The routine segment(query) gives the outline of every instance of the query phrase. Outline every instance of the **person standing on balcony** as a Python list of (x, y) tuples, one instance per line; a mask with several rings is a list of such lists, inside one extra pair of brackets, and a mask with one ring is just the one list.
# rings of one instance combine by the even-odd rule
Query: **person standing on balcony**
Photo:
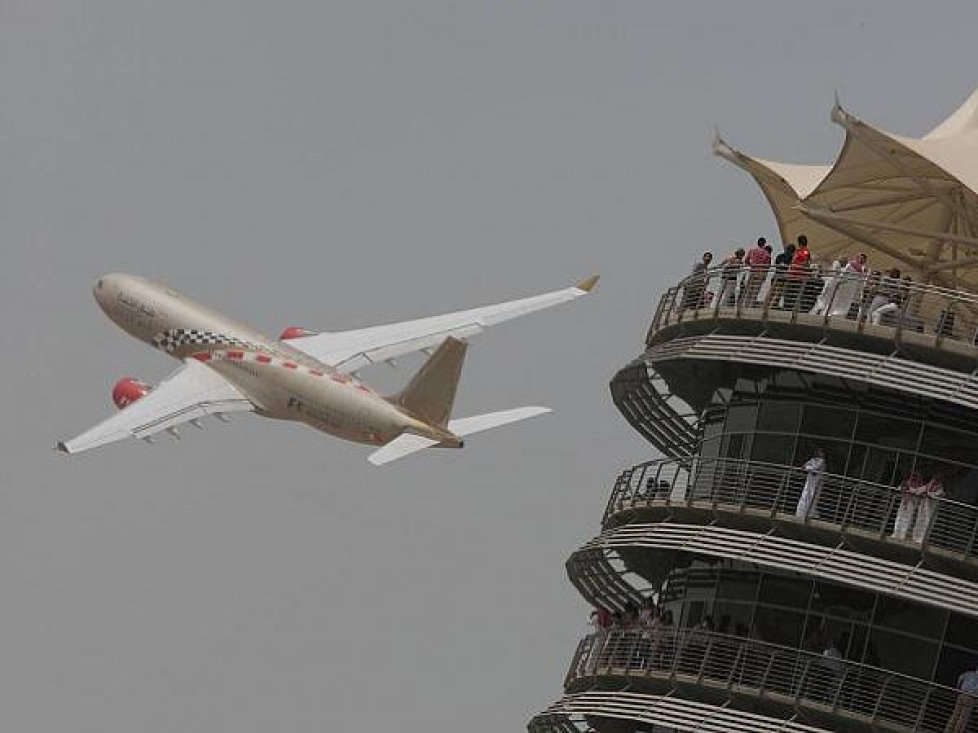
[(975, 700), (978, 695), (978, 669), (967, 671), (958, 677), (957, 686), (959, 693), (953, 713), (945, 728), (945, 733), (966, 733), (975, 704)]
[(598, 661), (603, 639), (606, 629), (607, 620), (609, 617), (607, 610), (602, 608), (597, 608), (591, 612), (588, 622), (590, 642), (584, 659), (583, 670), (585, 674), (593, 674), (598, 665)]
[(824, 274), (824, 284), (812, 312), (817, 315), (825, 315), (835, 298), (836, 290), (839, 284), (839, 277), (848, 260), (844, 256), (833, 261), (830, 267)]
[(720, 307), (735, 305), (737, 297), (737, 284), (740, 271), (744, 263), (745, 250), (739, 247), (734, 253), (724, 258), (721, 264), (721, 282), (717, 302)]
[(811, 255), (808, 245), (807, 237), (802, 233), (797, 239), (797, 245), (790, 264), (788, 270), (784, 296), (784, 307), (788, 310), (795, 310), (799, 302), (805, 283), (810, 276), (811, 262)]
[(701, 261), (695, 264), (685, 286), (681, 305), (681, 309), (697, 309), (705, 305), (704, 301), (708, 279), (708, 269), (713, 258), (713, 253), (708, 251), (703, 253)]
[(915, 543), (922, 544), (927, 537), (941, 499), (944, 495), (943, 478), (940, 473), (935, 473), (924, 487), (913, 528), (912, 536)]
[(836, 286), (835, 296), (829, 308), (829, 315), (846, 318), (852, 306), (860, 297), (867, 270), (868, 257), (867, 253), (860, 253), (841, 270), (839, 282)]
[(901, 500), (894, 523), (892, 537), (898, 540), (905, 541), (909, 534), (920, 503), (920, 497), (926, 491), (925, 487), (927, 483), (917, 471), (912, 471), (909, 476), (900, 483), (899, 488), (901, 495)]
[(795, 244), (787, 244), (783, 246), (783, 251), (774, 259), (774, 273), (769, 291), (765, 300), (765, 307), (770, 308), (781, 308), (780, 303), (785, 286), (788, 269), (792, 261), (795, 251)]
[(757, 244), (747, 252), (743, 263), (749, 268), (745, 286), (741, 291), (740, 304), (748, 308), (754, 308), (758, 307), (757, 296), (770, 268), (771, 261), (770, 248), (766, 246), (766, 240), (763, 236), (757, 239)]
[(670, 609), (664, 609), (659, 616), (655, 619), (650, 633), (652, 641), (652, 662), (654, 667), (661, 667), (671, 662), (673, 641), (672, 635), (675, 631), (672, 613)]
[(818, 510), (812, 508), (817, 502), (824, 478), (826, 463), (824, 448), (816, 447), (812, 457), (805, 463), (803, 467), (807, 474), (804, 486), (796, 508), (796, 517), (801, 519), (818, 518)]
[(904, 289), (900, 270), (892, 267), (883, 278), (870, 306), (870, 320), (875, 325), (880, 325), (887, 314), (894, 314), (898, 312), (903, 298)]

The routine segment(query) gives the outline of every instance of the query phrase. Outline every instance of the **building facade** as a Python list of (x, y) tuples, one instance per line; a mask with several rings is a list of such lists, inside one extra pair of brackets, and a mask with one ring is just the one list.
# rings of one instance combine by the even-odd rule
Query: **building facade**
[[(579, 593), (603, 615), (603, 627), (582, 639), (571, 659), (561, 699), (528, 723), (531, 733), (633, 733), (659, 731), (978, 731), (978, 713), (971, 719), (972, 698), (957, 689), (961, 674), (978, 667), (978, 295), (971, 276), (978, 261), (978, 179), (938, 158), (933, 149), (978, 152), (978, 98), (974, 95), (953, 116), (919, 140), (888, 135), (836, 107), (832, 118), (846, 129), (846, 143), (832, 166), (790, 166), (751, 158), (718, 141), (717, 152), (754, 175), (771, 204), (784, 242), (809, 239), (813, 259), (782, 268), (733, 264), (698, 269), (660, 295), (641, 356), (614, 375), (610, 391), (621, 414), (663, 457), (625, 469), (614, 482), (598, 535), (570, 556), (566, 572)], [(658, 609), (654, 624), (638, 617), (654, 604)]]

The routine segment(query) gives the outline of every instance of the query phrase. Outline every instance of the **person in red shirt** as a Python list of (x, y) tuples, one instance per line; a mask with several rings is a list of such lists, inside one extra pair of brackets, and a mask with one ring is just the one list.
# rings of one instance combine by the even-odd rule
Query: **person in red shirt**
[(758, 307), (757, 295), (767, 275), (771, 262), (771, 256), (764, 237), (759, 237), (756, 244), (747, 252), (744, 261), (749, 270), (745, 286), (742, 290), (740, 300), (741, 305), (751, 308)]
[(784, 305), (786, 310), (794, 310), (797, 306), (803, 285), (808, 278), (810, 271), (810, 264), (811, 256), (806, 235), (802, 234), (797, 237), (797, 245), (790, 265), (788, 269), (787, 280), (784, 297)]

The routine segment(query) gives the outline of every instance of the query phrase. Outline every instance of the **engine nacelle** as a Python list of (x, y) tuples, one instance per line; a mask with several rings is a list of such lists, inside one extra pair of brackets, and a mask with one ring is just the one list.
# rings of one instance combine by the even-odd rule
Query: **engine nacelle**
[(116, 407), (121, 410), (142, 398), (152, 390), (153, 386), (130, 377), (124, 377), (115, 383), (112, 389), (112, 400)]
[(291, 326), (284, 329), (279, 336), (279, 341), (285, 341), (296, 338), (316, 335), (317, 332), (308, 330), (304, 328), (296, 326)]

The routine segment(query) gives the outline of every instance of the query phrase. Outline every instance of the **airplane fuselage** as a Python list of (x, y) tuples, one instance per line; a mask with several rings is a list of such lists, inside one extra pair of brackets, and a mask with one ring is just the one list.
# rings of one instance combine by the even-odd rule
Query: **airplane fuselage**
[(248, 326), (235, 321), (163, 285), (133, 275), (109, 274), (99, 279), (93, 289), (98, 304), (110, 319), (126, 332), (180, 360), (197, 359), (216, 371), (257, 406), (257, 413), (267, 417), (300, 422), (346, 440), (376, 445), (385, 444), (409, 428), (424, 435), (443, 437), (432, 432), (432, 427), (408, 414), (357, 379), (313, 358), (285, 342), (273, 339)]

